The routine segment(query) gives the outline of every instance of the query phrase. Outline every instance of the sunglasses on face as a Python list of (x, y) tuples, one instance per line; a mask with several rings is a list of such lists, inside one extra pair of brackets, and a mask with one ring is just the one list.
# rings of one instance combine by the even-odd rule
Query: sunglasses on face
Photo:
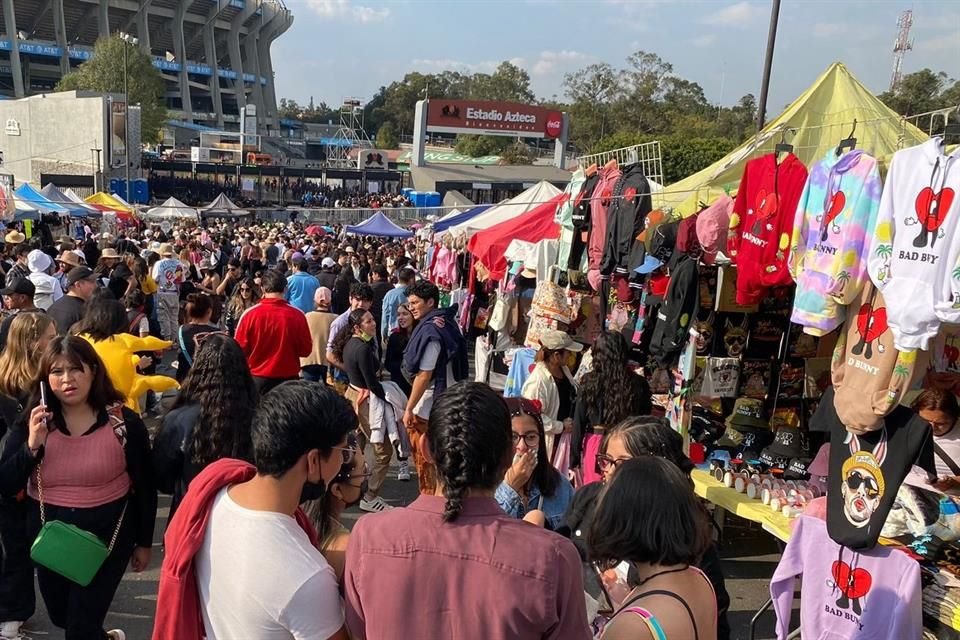
[(846, 481), (848, 487), (854, 491), (858, 490), (862, 485), (864, 488), (864, 493), (870, 498), (876, 498), (879, 494), (879, 487), (875, 479), (869, 476), (865, 476), (857, 471), (853, 471)]

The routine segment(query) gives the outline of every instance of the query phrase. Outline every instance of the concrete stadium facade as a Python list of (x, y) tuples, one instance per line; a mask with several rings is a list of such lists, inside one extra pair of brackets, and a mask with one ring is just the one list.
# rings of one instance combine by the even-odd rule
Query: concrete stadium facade
[(274, 41), (291, 27), (294, 17), (280, 0), (0, 0), (0, 94), (18, 98), (52, 91), (58, 79), (90, 58), (97, 38), (123, 32), (137, 38), (137, 46), (150, 55), (166, 81), (166, 101), (172, 118), (186, 123), (224, 130), (239, 130), (241, 107), (255, 105), (260, 133), (268, 135), (278, 127), (278, 112), (270, 47)]

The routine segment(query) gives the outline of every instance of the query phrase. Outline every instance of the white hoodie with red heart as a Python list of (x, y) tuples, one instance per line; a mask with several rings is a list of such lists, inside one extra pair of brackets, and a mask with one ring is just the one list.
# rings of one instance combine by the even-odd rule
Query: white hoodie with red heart
[(942, 322), (960, 323), (960, 276), (958, 265), (960, 252), (960, 148), (949, 155), (944, 154), (940, 138), (934, 138), (922, 144), (895, 153), (886, 178), (868, 261), (869, 275), (886, 300), (889, 326), (898, 350), (927, 349), (931, 339), (936, 336)]

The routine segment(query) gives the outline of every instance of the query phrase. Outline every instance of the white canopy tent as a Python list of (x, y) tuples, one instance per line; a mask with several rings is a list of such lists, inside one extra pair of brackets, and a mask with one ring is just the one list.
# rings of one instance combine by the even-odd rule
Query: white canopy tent
[(228, 198), (222, 191), (211, 203), (199, 209), (202, 216), (220, 217), (237, 217), (250, 214), (248, 211), (239, 207)]
[(170, 197), (164, 203), (157, 207), (151, 208), (139, 216), (145, 220), (192, 220), (196, 221), (198, 217), (197, 209), (186, 205), (174, 197)]
[(547, 181), (542, 181), (518, 195), (501, 203), (466, 221), (449, 229), (452, 234), (473, 236), (476, 232), (486, 229), (502, 222), (523, 214), (547, 202), (557, 195), (562, 191)]

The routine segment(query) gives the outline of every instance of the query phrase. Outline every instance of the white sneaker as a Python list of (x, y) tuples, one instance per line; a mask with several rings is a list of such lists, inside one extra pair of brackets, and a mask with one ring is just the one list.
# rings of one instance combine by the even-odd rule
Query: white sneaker
[(397, 477), (399, 481), (409, 481), (411, 478), (411, 474), (409, 469), (409, 465), (408, 461), (404, 460), (399, 462), (399, 467)]
[(125, 632), (119, 629), (114, 629), (107, 632), (108, 637), (109, 635), (110, 640), (126, 640)]
[[(374, 513), (381, 512), (395, 508), (386, 503), (380, 496), (378, 496), (371, 500), (361, 499), (359, 507), (362, 511)], [(125, 640), (124, 638), (119, 640)]]

